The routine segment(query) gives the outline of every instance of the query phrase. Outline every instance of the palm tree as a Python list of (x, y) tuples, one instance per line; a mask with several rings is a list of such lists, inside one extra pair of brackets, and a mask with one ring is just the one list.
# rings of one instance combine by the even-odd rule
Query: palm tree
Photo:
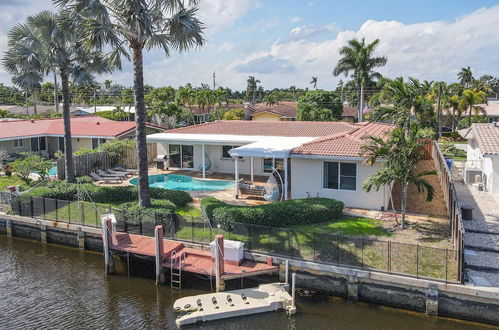
[(461, 70), (458, 74), (457, 76), (459, 81), (463, 86), (467, 87), (471, 84), (474, 79), (470, 66), (469, 66), (465, 68), (461, 68)]
[(359, 89), (360, 98), (358, 118), (359, 121), (363, 121), (363, 116), (365, 93), (364, 88), (368, 83), (370, 81), (381, 78), (381, 73), (374, 71), (374, 68), (386, 65), (387, 61), (386, 57), (373, 57), (373, 54), (380, 41), (378, 39), (367, 45), (364, 37), (360, 41), (353, 39), (347, 42), (347, 46), (342, 47), (339, 52), (341, 57), (332, 74), (336, 76), (343, 74), (347, 77), (352, 71), (352, 77)]
[(245, 99), (248, 101), (252, 100), (252, 103), (255, 103), (255, 98), (257, 90), (257, 84), (262, 82), (254, 77), (256, 76), (249, 76), (247, 80), (247, 85)]
[(472, 122), (472, 115), (474, 110), (480, 109), (480, 107), (476, 107), (476, 104), (487, 103), (487, 95), (485, 92), (478, 90), (467, 89), (464, 90), (460, 100), (463, 108), (468, 108), (468, 125), (471, 126)]
[(8, 72), (15, 75), (19, 68), (23, 67), (26, 61), (36, 62), (36, 70), (31, 73), (42, 74), (52, 70), (57, 70), (61, 78), (63, 105), (65, 160), (66, 181), (74, 182), (74, 170), (72, 154), (70, 115), (69, 83), (70, 79), (76, 83), (88, 83), (93, 81), (92, 73), (110, 72), (105, 57), (100, 52), (90, 51), (84, 48), (78, 39), (78, 28), (70, 29), (62, 23), (64, 18), (62, 14), (55, 14), (49, 11), (43, 11), (35, 15), (28, 17), (25, 24), (18, 24), (9, 32), (9, 49), (3, 59), (3, 63)]
[(203, 25), (196, 16), (198, 9), (196, 0), (190, 0), (186, 8), (184, 1), (176, 0), (150, 0), (146, 1), (128, 0), (102, 0), (98, 1), (78, 0), (54, 0), (55, 3), (71, 13), (72, 21), (85, 21), (84, 44), (100, 49), (107, 47), (113, 49), (112, 58), (118, 61), (121, 56), (130, 57), (124, 48), (125, 43), (131, 48), (134, 73), (134, 83), (136, 132), (139, 178), (139, 206), (150, 207), (147, 153), (146, 129), (145, 125), (146, 113), (144, 98), (143, 51), (155, 48), (162, 48), (166, 56), (170, 55), (170, 50), (186, 51), (194, 47), (204, 45)]
[(312, 84), (314, 89), (317, 89), (317, 77), (312, 77), (312, 79), (310, 83), (308, 84)]
[(415, 169), (417, 164), (422, 158), (424, 153), (423, 146), (428, 142), (419, 139), (419, 129), (417, 123), (411, 123), (409, 129), (398, 127), (393, 130), (388, 138), (373, 136), (366, 137), (367, 141), (362, 147), (362, 151), (365, 158), (365, 163), (372, 166), (379, 160), (382, 159), (380, 170), (365, 181), (363, 188), (368, 192), (373, 188), (377, 190), (394, 182), (398, 182), (402, 185), (401, 194), (401, 227), (405, 228), (405, 220), (407, 207), (408, 189), (410, 184), (415, 185), (419, 193), (421, 193), (426, 190), (427, 194), (427, 201), (433, 200), (435, 193), (435, 189), (424, 177), (430, 175), (435, 175), (436, 171), (423, 171), (416, 174)]

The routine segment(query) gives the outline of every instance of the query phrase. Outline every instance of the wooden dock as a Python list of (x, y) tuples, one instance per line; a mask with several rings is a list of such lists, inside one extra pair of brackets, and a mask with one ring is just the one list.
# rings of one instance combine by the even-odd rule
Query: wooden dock
[[(185, 272), (200, 274), (210, 276), (216, 276), (215, 260), (210, 251), (186, 247), (182, 242), (164, 239), (161, 232), (162, 245), (157, 243), (155, 237), (151, 237), (139, 235), (118, 232), (108, 233), (109, 251), (121, 251), (137, 255), (144, 256), (155, 257), (160, 268), (156, 271), (159, 276), (160, 271), (165, 268), (169, 270), (173, 269)], [(249, 260), (244, 260), (238, 264), (231, 262), (226, 262), (222, 259), (222, 263), (220, 277), (221, 280), (227, 280), (260, 275), (278, 273), (278, 266), (273, 266), (271, 257), (268, 263), (260, 263)], [(156, 256), (156, 251), (160, 251), (160, 257)], [(104, 231), (103, 238), (105, 238)]]

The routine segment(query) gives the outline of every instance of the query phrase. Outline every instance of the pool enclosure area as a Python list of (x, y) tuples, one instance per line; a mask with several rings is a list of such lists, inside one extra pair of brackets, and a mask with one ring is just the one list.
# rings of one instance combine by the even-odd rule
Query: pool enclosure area
[[(276, 177), (274, 184), (279, 186), (281, 192), (279, 198), (286, 199), (290, 198), (291, 176), (291, 166), (289, 156), (290, 151), (295, 147), (311, 140), (311, 138), (295, 137), (288, 137), (284, 140), (280, 137), (245, 136), (237, 135), (195, 135), (167, 133), (161, 133), (148, 136), (148, 142), (158, 142), (158, 155), (166, 155), (166, 166), (168, 170), (193, 172), (198, 174), (200, 178), (209, 178), (214, 173), (232, 174), (234, 194), (237, 198), (243, 193), (252, 193), (258, 195), (259, 189), (263, 198), (266, 193), (262, 184), (256, 185), (255, 177)], [(243, 174), (249, 181), (242, 180)]]

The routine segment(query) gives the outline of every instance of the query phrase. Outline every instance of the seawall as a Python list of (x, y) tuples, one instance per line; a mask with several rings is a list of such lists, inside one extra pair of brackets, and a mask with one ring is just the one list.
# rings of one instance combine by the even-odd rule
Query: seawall
[[(322, 292), (330, 295), (352, 300), (377, 304), (419, 312), (434, 316), (440, 316), (496, 325), (499, 325), (499, 288), (485, 288), (468, 286), (457, 284), (449, 284), (433, 281), (364, 270), (353, 269), (298, 260), (289, 260), (290, 270), (296, 273), (299, 287)], [(23, 217), (5, 214), (0, 214), (0, 234), (94, 251), (102, 251), (103, 247), (100, 229), (46, 220)], [(245, 258), (266, 262), (268, 255), (245, 252)], [(274, 262), (279, 263), (281, 281), (285, 276), (285, 259), (274, 256)], [(208, 248), (202, 245), (184, 243), (193, 247)]]

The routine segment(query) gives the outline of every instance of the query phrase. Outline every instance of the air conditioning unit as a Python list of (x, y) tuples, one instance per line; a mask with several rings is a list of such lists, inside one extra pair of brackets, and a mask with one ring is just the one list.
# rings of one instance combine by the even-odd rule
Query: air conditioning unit
[(479, 179), (478, 183), (479, 182), (482, 182), (482, 170), (476, 169), (466, 169), (465, 176), (465, 182), (466, 184), (470, 184), (477, 183), (477, 179)]

